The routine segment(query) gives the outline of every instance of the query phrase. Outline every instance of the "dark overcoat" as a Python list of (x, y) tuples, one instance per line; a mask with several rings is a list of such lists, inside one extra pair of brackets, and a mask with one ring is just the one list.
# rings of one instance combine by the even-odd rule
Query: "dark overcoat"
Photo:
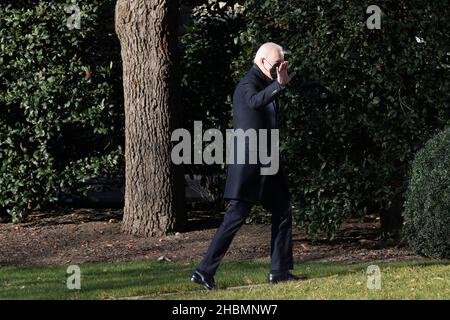
[[(259, 68), (255, 63), (251, 68), (237, 85), (233, 95), (233, 130), (241, 129), (245, 131), (248, 129), (278, 129), (278, 121), (279, 105), (277, 97), (286, 89), (276, 81), (269, 79)], [(244, 164), (238, 164), (236, 159), (237, 149), (237, 144), (232, 144), (234, 147), (234, 162), (227, 165), (227, 176), (224, 194), (224, 199), (233, 199), (249, 201), (255, 203), (261, 202), (262, 198), (271, 194), (279, 194), (280, 190), (285, 191), (282, 193), (290, 198), (286, 177), (282, 170), (281, 161), (279, 171), (274, 175), (261, 175), (261, 163), (251, 164), (247, 162)], [(248, 158), (248, 145), (246, 148), (246, 161)], [(267, 143), (270, 145), (270, 138)], [(270, 154), (270, 146), (268, 149)]]

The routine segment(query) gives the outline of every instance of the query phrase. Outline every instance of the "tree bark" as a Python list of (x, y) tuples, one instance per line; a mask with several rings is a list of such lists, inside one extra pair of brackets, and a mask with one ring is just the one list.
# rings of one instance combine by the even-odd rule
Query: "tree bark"
[(125, 233), (148, 236), (160, 236), (184, 227), (186, 218), (184, 210), (184, 187), (182, 183), (182, 171), (173, 165), (171, 159), (171, 132), (178, 125), (179, 99), (178, 94), (179, 82), (177, 50), (178, 0), (117, 0), (116, 7), (115, 28), (121, 44), (121, 53), (123, 65), (123, 78), (125, 113), (125, 199), (122, 229)]

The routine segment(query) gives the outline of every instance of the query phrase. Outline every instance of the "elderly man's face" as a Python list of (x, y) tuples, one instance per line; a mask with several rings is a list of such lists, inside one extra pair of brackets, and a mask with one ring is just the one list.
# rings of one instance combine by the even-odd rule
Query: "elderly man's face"
[(265, 70), (265, 74), (273, 80), (277, 79), (277, 73), (276, 68), (284, 61), (284, 57), (282, 53), (278, 50), (272, 50), (268, 56), (268, 57), (263, 60), (263, 65)]

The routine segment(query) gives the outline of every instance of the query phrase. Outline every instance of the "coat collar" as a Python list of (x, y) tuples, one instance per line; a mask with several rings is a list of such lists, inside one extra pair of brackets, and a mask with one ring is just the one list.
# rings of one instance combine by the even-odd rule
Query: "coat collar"
[(268, 85), (269, 84), (270, 84), (273, 80), (267, 77), (260, 69), (256, 64), (253, 64), (252, 69), (253, 73)]
[[(274, 80), (271, 79), (266, 76), (255, 63), (250, 70), (267, 85), (270, 85)], [(278, 100), (276, 97), (275, 102), (276, 113), (277, 111), (278, 113)]]

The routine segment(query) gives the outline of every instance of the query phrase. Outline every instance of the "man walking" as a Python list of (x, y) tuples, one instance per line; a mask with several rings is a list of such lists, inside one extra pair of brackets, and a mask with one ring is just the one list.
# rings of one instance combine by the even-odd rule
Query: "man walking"
[[(260, 171), (261, 164), (239, 164), (234, 161), (228, 167), (224, 198), (230, 200), (224, 218), (213, 239), (204, 258), (191, 277), (191, 281), (203, 285), (207, 290), (215, 287), (214, 276), (219, 265), (230, 245), (234, 236), (244, 222), (254, 204), (261, 203), (265, 209), (271, 213), (272, 218), (271, 241), (271, 268), (268, 279), (270, 283), (300, 279), (289, 272), (293, 268), (292, 245), (292, 213), (286, 177), (281, 169), (274, 175), (262, 175)], [(284, 60), (284, 51), (279, 45), (270, 42), (262, 45), (258, 50), (254, 59), (254, 64), (241, 81), (236, 86), (233, 97), (233, 128), (245, 130), (252, 129), (257, 132), (261, 129), (271, 130), (278, 129), (277, 119), (279, 110), (278, 97), (295, 74), (288, 75), (288, 62)]]

